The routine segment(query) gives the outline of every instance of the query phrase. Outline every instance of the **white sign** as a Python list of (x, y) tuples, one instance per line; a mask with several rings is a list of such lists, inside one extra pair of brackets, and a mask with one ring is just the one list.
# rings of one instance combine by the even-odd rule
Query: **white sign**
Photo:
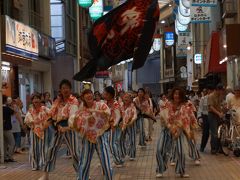
[(178, 20), (176, 18), (175, 23), (175, 25), (177, 29), (179, 32), (182, 31), (186, 31), (188, 29), (188, 25), (184, 25), (180, 24)]
[(207, 23), (211, 22), (211, 9), (210, 7), (196, 6), (191, 6), (191, 22), (194, 23)]
[(192, 0), (192, 6), (205, 6), (212, 7), (217, 5), (217, 0)]
[(178, 13), (177, 15), (177, 19), (180, 23), (180, 24), (184, 25), (188, 25), (191, 21), (191, 17), (190, 16), (186, 17), (181, 15), (181, 13)]
[(185, 8), (190, 8), (191, 4), (191, 0), (179, 0), (182, 2), (183, 6), (187, 7)]
[(202, 54), (195, 54), (194, 56), (194, 60), (195, 64), (201, 64), (202, 62)]
[(190, 8), (186, 8), (182, 3), (182, 1), (179, 1), (179, 3), (178, 12), (182, 14), (182, 15), (187, 17), (190, 16), (190, 10), (191, 12)]
[(188, 47), (190, 40), (191, 42), (190, 33), (191, 32), (179, 32), (178, 39), (176, 47), (176, 57), (186, 57), (187, 55), (187, 45)]
[(32, 59), (38, 59), (38, 50), (39, 52), (38, 45), (38, 35), (37, 31), (24, 24), (14, 20), (7, 16), (5, 16), (6, 24), (5, 31), (6, 29), (6, 44), (5, 48), (6, 52), (12, 53), (21, 56)]
[(154, 51), (159, 51), (161, 47), (161, 39), (159, 38), (154, 38), (153, 45), (152, 47)]
[(178, 40), (177, 44), (180, 49), (187, 49), (187, 45), (188, 47), (190, 40), (191, 42), (190, 37), (190, 33), (188, 32), (179, 32), (178, 39)]

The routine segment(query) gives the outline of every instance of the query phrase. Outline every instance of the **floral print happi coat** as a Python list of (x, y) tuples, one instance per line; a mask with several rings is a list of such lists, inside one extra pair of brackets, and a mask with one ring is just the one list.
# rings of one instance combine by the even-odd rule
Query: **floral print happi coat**
[(40, 139), (44, 139), (44, 130), (47, 128), (48, 122), (47, 122), (51, 117), (50, 111), (47, 107), (43, 106), (39, 107), (41, 108), (36, 109), (33, 107), (30, 108), (27, 113), (24, 121), (33, 131)]
[(193, 138), (193, 129), (196, 129), (197, 127), (197, 120), (194, 113), (195, 109), (194, 105), (192, 103), (188, 102), (185, 103), (181, 105), (176, 109), (172, 103), (171, 101), (167, 102), (164, 108), (160, 113), (160, 118), (162, 122), (163, 126), (167, 127), (169, 129), (173, 136), (177, 138), (180, 134), (181, 130), (185, 133), (188, 138)]
[(96, 143), (98, 137), (102, 135), (110, 126), (109, 122), (110, 116), (111, 113), (109, 108), (105, 103), (99, 102), (94, 102), (94, 104), (92, 108), (88, 108), (84, 107), (83, 108), (78, 110), (76, 114), (71, 116), (69, 119), (69, 126), (73, 129), (78, 130), (76, 131), (80, 132), (81, 136), (86, 138), (89, 142)]
[(79, 103), (77, 99), (74, 96), (70, 95), (70, 96), (64, 103), (63, 99), (59, 98), (56, 99), (53, 104), (51, 109), (52, 119), (57, 123), (63, 120), (67, 120), (70, 116), (74, 114), (78, 111)]
[(137, 118), (137, 113), (135, 105), (132, 103), (131, 102), (130, 106), (126, 107), (123, 104), (121, 107), (121, 114), (123, 119), (122, 128), (121, 126), (122, 130), (124, 130), (126, 129), (126, 127), (130, 126), (134, 123)]

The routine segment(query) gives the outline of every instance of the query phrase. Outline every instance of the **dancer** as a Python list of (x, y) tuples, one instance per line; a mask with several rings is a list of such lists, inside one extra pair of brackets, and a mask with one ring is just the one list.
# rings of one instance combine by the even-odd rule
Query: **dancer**
[(106, 99), (107, 104), (111, 111), (111, 115), (110, 122), (111, 126), (110, 143), (110, 147), (113, 157), (114, 162), (116, 165), (116, 167), (122, 167), (124, 162), (122, 158), (121, 145), (121, 141), (122, 131), (119, 125), (121, 119), (121, 115), (120, 106), (118, 102), (114, 99), (115, 97), (115, 91), (113, 87), (109, 86), (104, 89), (104, 94), (103, 94), (105, 101)]
[(51, 118), (50, 114), (50, 110), (46, 107), (41, 105), (41, 98), (40, 94), (34, 94), (31, 99), (32, 103), (32, 105), (28, 111), (27, 113), (24, 121), (26, 125), (30, 128), (31, 128), (30, 135), (30, 151), (29, 149), (30, 160), (31, 166), (33, 171), (39, 170), (43, 168), (43, 167), (46, 163), (47, 154), (49, 146), (49, 140), (48, 133), (49, 135), (49, 130), (48, 126), (50, 125), (50, 121), (47, 121)]
[(189, 177), (189, 175), (185, 173), (185, 155), (186, 147), (188, 147), (188, 142), (191, 137), (192, 130), (196, 127), (197, 123), (194, 113), (194, 109), (192, 105), (186, 100), (185, 91), (177, 87), (173, 89), (171, 94), (169, 98), (169, 102), (167, 102), (165, 108), (160, 113), (160, 117), (162, 124), (162, 128), (158, 142), (157, 147), (157, 151), (156, 155), (157, 161), (157, 173), (156, 177), (163, 177), (163, 173), (167, 168), (167, 164), (169, 156), (175, 145), (176, 165), (175, 172), (182, 177)]
[(107, 180), (112, 180), (112, 171), (110, 162), (109, 149), (107, 144), (106, 139), (103, 135), (106, 130), (110, 128), (109, 120), (111, 114), (110, 110), (106, 104), (102, 102), (98, 102), (94, 101), (94, 97), (91, 90), (84, 90), (82, 94), (83, 101), (84, 105), (82, 109), (81, 109), (74, 115), (70, 117), (69, 123), (70, 127), (75, 130), (79, 132), (83, 138), (81, 144), (81, 153), (79, 161), (79, 173), (78, 180), (89, 180), (89, 173), (91, 161), (93, 156), (94, 150), (96, 150), (100, 159), (101, 165), (105, 176)]
[(78, 158), (79, 154), (78, 139), (79, 138), (78, 134), (74, 131), (70, 130), (68, 126), (68, 121), (69, 117), (75, 114), (78, 109), (79, 104), (77, 99), (73, 96), (71, 94), (71, 85), (70, 81), (63, 79), (65, 80), (62, 80), (59, 86), (60, 89), (60, 93), (58, 97), (54, 102), (51, 109), (51, 112), (53, 123), (56, 127), (57, 131), (54, 135), (49, 151), (49, 158), (44, 169), (45, 172), (41, 179), (48, 179), (48, 172), (50, 172), (54, 170), (56, 161), (57, 153), (62, 143), (63, 139), (65, 140), (72, 157), (73, 161), (73, 165), (77, 173), (78, 167)]
[(136, 107), (138, 111), (138, 116), (137, 123), (139, 126), (139, 132), (140, 130), (139, 139), (139, 145), (143, 147), (147, 146), (146, 145), (146, 139), (144, 127), (144, 119), (145, 117), (149, 118), (154, 119), (152, 110), (150, 105), (148, 99), (145, 98), (145, 90), (143, 88), (139, 88), (141, 89), (138, 89), (138, 96), (133, 100)]
[[(121, 112), (123, 120), (122, 123), (122, 131), (126, 133), (124, 133), (125, 135), (123, 141), (124, 142), (127, 135), (129, 138), (129, 144), (128, 155), (130, 156), (130, 160), (132, 161), (135, 159), (136, 155), (136, 125), (137, 113), (136, 108), (133, 102), (133, 100), (130, 94), (129, 93), (125, 93), (123, 96), (122, 101), (123, 99), (123, 104), (121, 107)], [(122, 143), (124, 154), (125, 156), (126, 152), (125, 144), (126, 143)]]

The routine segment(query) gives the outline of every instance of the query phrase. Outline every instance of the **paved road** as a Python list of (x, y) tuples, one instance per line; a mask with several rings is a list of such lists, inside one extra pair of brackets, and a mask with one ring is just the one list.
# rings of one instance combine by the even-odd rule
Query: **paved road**
[[(206, 152), (201, 154), (201, 166), (195, 166), (193, 161), (188, 158), (186, 166), (187, 168), (187, 172), (190, 176), (189, 180), (190, 179), (197, 180), (240, 180), (240, 159), (233, 156), (227, 157), (223, 155), (211, 155), (208, 147)], [(142, 149), (138, 146), (137, 153), (137, 157), (135, 161), (130, 161), (126, 157), (126, 162), (124, 168), (114, 168), (114, 180), (145, 180), (156, 179), (155, 176), (156, 161), (155, 159), (156, 145), (160, 128), (159, 124), (155, 124), (155, 127), (153, 141), (149, 143), (146, 149)], [(31, 171), (31, 168), (28, 162), (28, 154), (23, 154), (15, 156), (19, 163), (10, 163), (4, 165), (8, 167), (5, 169), (0, 169), (0, 180), (37, 180), (41, 176), (41, 172)], [(50, 180), (71, 180), (76, 178), (74, 171), (71, 164), (71, 160), (61, 157), (57, 161), (57, 166), (55, 171), (50, 174)], [(90, 175), (92, 180), (100, 180), (104, 179), (102, 175), (99, 161), (95, 153), (91, 166)], [(171, 180), (175, 179), (179, 179), (174, 172), (174, 167), (170, 167), (165, 174), (163, 179), (167, 179)]]

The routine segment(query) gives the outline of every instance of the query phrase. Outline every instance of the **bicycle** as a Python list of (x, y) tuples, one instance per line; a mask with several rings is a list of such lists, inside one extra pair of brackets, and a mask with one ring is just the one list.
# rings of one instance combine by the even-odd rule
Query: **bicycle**
[(218, 136), (220, 144), (220, 150), (225, 156), (229, 155), (230, 151), (233, 151), (233, 154), (238, 157), (240, 156), (240, 123), (236, 114), (237, 114), (236, 110), (230, 110), (230, 115), (228, 118), (227, 116), (220, 122), (220, 126), (218, 128)]

